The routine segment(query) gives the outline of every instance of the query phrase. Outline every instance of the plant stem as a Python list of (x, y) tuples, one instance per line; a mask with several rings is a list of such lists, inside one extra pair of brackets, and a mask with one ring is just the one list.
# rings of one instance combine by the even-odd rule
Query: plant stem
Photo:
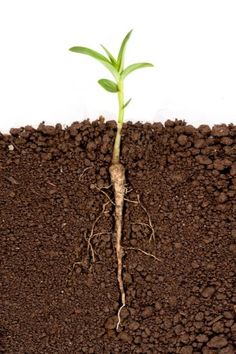
[(118, 82), (118, 89), (119, 87), (118, 96), (119, 112), (118, 116), (117, 129), (114, 146), (113, 151), (112, 165), (113, 164), (118, 164), (120, 160), (120, 151), (121, 133), (124, 120), (124, 97), (123, 80), (122, 80)]

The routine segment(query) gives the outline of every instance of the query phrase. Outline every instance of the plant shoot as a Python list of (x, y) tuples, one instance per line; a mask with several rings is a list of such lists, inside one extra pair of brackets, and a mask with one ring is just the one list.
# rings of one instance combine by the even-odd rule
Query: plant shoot
[(151, 67), (154, 66), (150, 63), (144, 62), (132, 64), (125, 68), (125, 53), (128, 41), (131, 35), (132, 30), (127, 33), (121, 44), (117, 58), (115, 58), (105, 46), (101, 45), (107, 57), (100, 53), (89, 48), (80, 46), (76, 46), (69, 49), (71, 51), (76, 53), (85, 54), (95, 59), (105, 66), (113, 76), (114, 81), (104, 78), (98, 80), (98, 83), (107, 91), (111, 93), (117, 93), (118, 99), (118, 108), (117, 131), (114, 146), (113, 153), (112, 164), (118, 164), (120, 160), (120, 151), (121, 133), (124, 120), (124, 111), (130, 102), (131, 98), (125, 102), (124, 95), (124, 81), (127, 76), (131, 74), (135, 70), (147, 67)]

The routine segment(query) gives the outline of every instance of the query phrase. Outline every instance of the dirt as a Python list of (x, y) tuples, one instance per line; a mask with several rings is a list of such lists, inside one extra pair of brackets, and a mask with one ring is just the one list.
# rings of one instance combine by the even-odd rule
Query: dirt
[[(11, 130), (9, 135), (0, 134), (0, 177), (1, 293), (1, 353), (12, 354), (65, 354), (90, 353), (103, 354), (124, 353), (167, 354), (231, 354), (236, 353), (236, 288), (236, 125), (215, 125), (211, 130), (206, 124), (196, 128), (179, 120), (152, 124), (126, 123), (123, 130), (122, 145), (122, 162), (126, 169), (127, 192), (124, 213), (123, 244), (125, 248), (124, 263), (124, 279), (127, 305), (121, 312), (122, 323), (117, 333), (116, 328), (120, 296), (116, 277), (117, 265), (114, 244), (113, 194), (109, 178), (109, 167), (115, 133), (115, 121), (105, 122), (101, 117), (99, 121), (74, 123), (65, 129), (59, 124), (54, 127), (41, 124), (36, 130), (29, 126)], [(94, 225), (94, 232), (91, 242), (94, 252), (94, 263), (88, 240)], [(155, 256), (155, 258), (141, 252), (137, 248)]]

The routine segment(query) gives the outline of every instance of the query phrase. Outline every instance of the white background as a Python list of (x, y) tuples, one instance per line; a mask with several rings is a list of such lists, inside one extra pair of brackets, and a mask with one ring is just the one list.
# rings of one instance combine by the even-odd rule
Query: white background
[(100, 51), (99, 43), (105, 44), (112, 52), (117, 53), (121, 40), (130, 29), (134, 29), (126, 53), (127, 64), (139, 61), (151, 61), (156, 67), (139, 70), (130, 75), (126, 83), (126, 96), (133, 99), (126, 111), (126, 120), (163, 121), (176, 118), (183, 119), (192, 125), (236, 122), (236, 39), (235, 0), (117, 0), (0, 0), (0, 131), (7, 132), (10, 128), (30, 124), (36, 127), (40, 122), (69, 124), (74, 121), (89, 118), (93, 120), (102, 114), (108, 119), (116, 119), (117, 100), (114, 94), (108, 93), (97, 84), (97, 80), (107, 76), (106, 69), (97, 62), (86, 56), (69, 52), (67, 48), (77, 45), (88, 46)]

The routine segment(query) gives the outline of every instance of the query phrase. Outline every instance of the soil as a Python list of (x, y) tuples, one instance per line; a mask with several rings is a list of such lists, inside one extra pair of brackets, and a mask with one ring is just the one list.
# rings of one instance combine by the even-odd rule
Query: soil
[[(204, 124), (197, 128), (178, 120), (152, 124), (126, 123), (123, 130), (122, 143), (122, 162), (126, 169), (127, 192), (124, 213), (123, 244), (125, 248), (124, 265), (124, 278), (127, 306), (121, 311), (121, 328), (116, 332), (117, 312), (120, 305), (120, 296), (116, 276), (117, 265), (113, 235), (114, 221), (113, 216), (114, 206), (111, 202), (113, 194), (109, 178), (109, 169), (116, 125), (114, 121), (105, 122), (102, 118), (96, 121), (76, 122), (64, 129), (59, 123), (55, 127), (42, 124), (36, 129), (29, 126), (11, 130), (9, 135), (0, 134), (0, 177), (1, 293), (1, 353), (12, 354), (77, 354), (82, 353), (111, 354), (115, 353), (176, 354), (236, 354), (236, 287), (236, 125), (217, 125), (212, 128)], [(87, 241), (94, 226), (94, 231), (91, 243), (94, 250), (94, 261)], [(158, 260), (136, 249), (155, 255)], [(153, 230), (155, 234), (155, 240), (149, 240)]]

